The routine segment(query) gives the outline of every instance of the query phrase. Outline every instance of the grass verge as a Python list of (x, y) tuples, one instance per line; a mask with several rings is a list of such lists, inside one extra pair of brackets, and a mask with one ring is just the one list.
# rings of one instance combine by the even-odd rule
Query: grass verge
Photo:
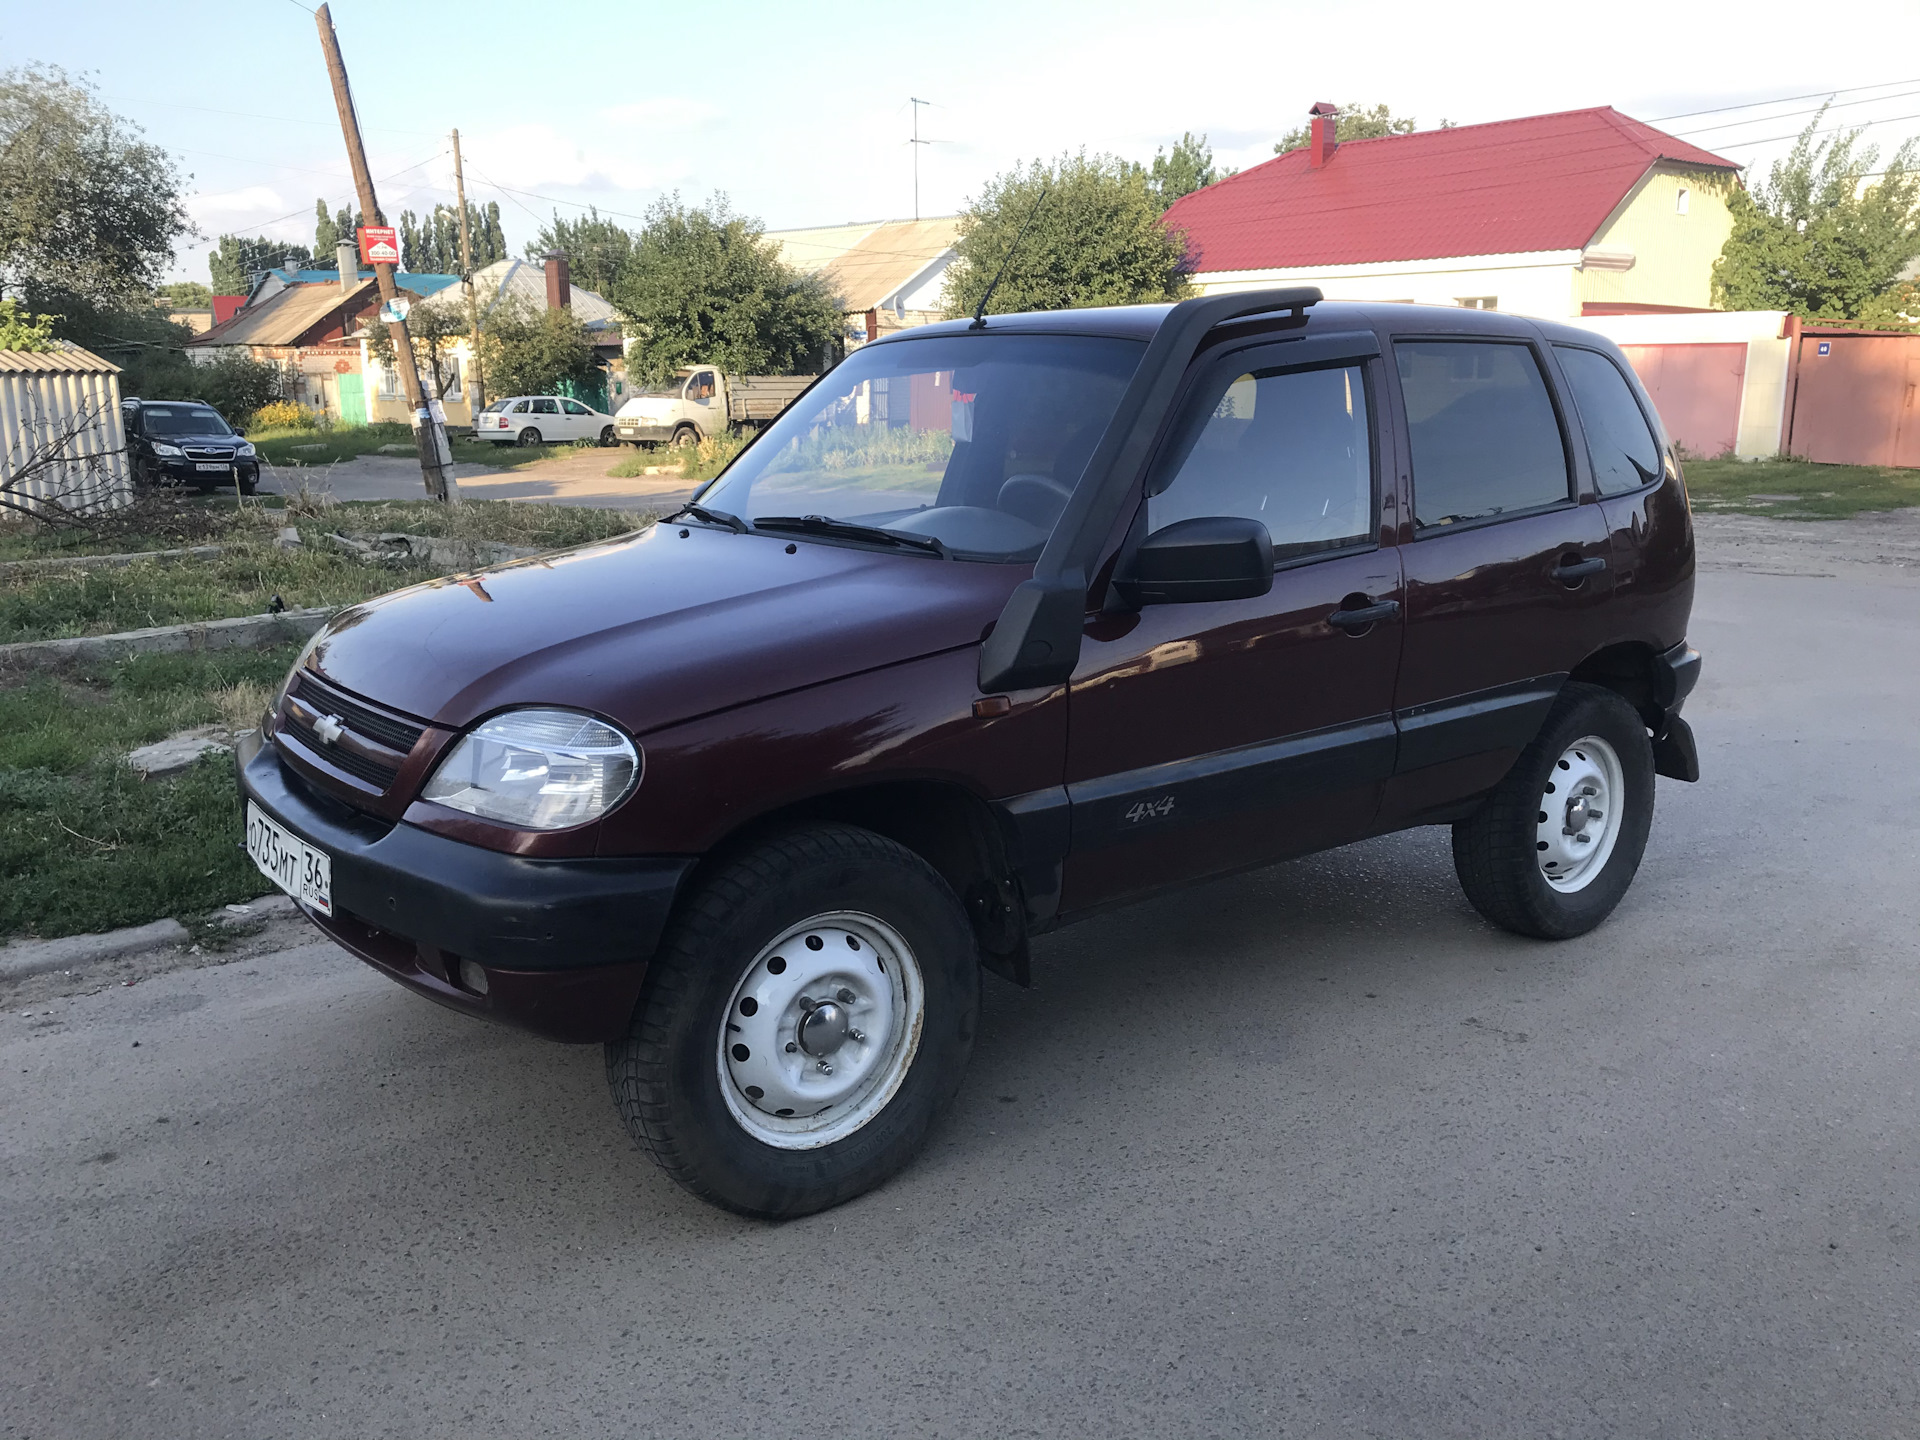
[(272, 888), (239, 850), (242, 824), (231, 756), (210, 756), (176, 778), (143, 782), (123, 761), (128, 749), (201, 724), (251, 725), (298, 653), (292, 646), (273, 651), (139, 657), (110, 667), (35, 677), (0, 689), (0, 936), (87, 933), (199, 913), (256, 897)]
[[(281, 468), (322, 466), (364, 455), (377, 455), (387, 446), (404, 447), (403, 458), (417, 454), (415, 436), (410, 426), (389, 421), (358, 426), (336, 426), (324, 430), (275, 428), (248, 434), (262, 461)], [(573, 444), (555, 444), (522, 448), (473, 439), (469, 431), (448, 436), (455, 463), (468, 463), (509, 470), (522, 469), (574, 448)], [(573, 442), (590, 447), (592, 442)]]
[(674, 449), (663, 447), (654, 449), (640, 448), (631, 451), (606, 472), (611, 478), (635, 478), (652, 469), (664, 467), (664, 474), (677, 474), (689, 482), (700, 483), (715, 476), (741, 452), (750, 437), (738, 434), (729, 434), (721, 437), (710, 437), (690, 446)]
[[(117, 530), (84, 537), (65, 536), (37, 553), (69, 555), (167, 548), (167, 544), (217, 543), (226, 548), (216, 557), (159, 564), (0, 573), (0, 643), (112, 633), (131, 629), (264, 613), (277, 595), (287, 608), (348, 605), (435, 576), (433, 567), (369, 562), (329, 544), (329, 531), (363, 535), (393, 531), (557, 549), (628, 533), (649, 518), (625, 512), (502, 501), (437, 505), (430, 502), (335, 502), (296, 494), (284, 508), (198, 509), (189, 539)], [(292, 522), (304, 542), (296, 550), (278, 547), (279, 530)]]
[(1689, 494), (1696, 511), (1765, 515), (1798, 520), (1844, 519), (1867, 511), (1881, 511), (1920, 505), (1920, 470), (1865, 466), (1829, 465), (1800, 460), (1747, 461), (1718, 459), (1689, 461), (1684, 468)]

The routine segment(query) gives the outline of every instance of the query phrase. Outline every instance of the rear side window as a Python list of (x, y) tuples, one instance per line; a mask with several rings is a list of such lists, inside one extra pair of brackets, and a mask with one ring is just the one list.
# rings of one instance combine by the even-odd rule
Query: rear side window
[(1270, 531), (1277, 561), (1372, 541), (1375, 533), (1370, 427), (1363, 369), (1355, 365), (1310, 371), (1222, 373), (1214, 389), (1198, 397), (1211, 410), (1171, 480), (1147, 501), (1149, 530), (1201, 516), (1236, 516), (1263, 521)]
[(1561, 367), (1567, 376), (1586, 437), (1597, 490), (1603, 495), (1618, 494), (1641, 487), (1657, 478), (1661, 470), (1658, 444), (1627, 381), (1610, 359), (1596, 352), (1572, 347), (1556, 347)]
[(556, 401), (551, 398), (539, 398), (532, 401), (532, 412), (536, 414), (544, 414), (551, 415), (559, 413)]
[(520, 400), (512, 405), (511, 413), (522, 414), (527, 413), (529, 409), (529, 402), (525, 400)]
[(1420, 341), (1395, 344), (1410, 433), (1416, 529), (1427, 530), (1540, 508), (1570, 499), (1570, 479), (1563, 439), (1544, 378), (1531, 348), (1522, 344), (1456, 341)]

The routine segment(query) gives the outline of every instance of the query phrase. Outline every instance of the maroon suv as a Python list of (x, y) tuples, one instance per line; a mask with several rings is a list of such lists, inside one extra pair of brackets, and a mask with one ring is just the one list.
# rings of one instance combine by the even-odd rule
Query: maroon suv
[(859, 349), (815, 386), (676, 517), (632, 537), (415, 587), (342, 612), (308, 647), (242, 766), (249, 851), (329, 936), (395, 980), (446, 1005), (568, 1041), (604, 1041), (615, 1102), (632, 1134), (687, 1188), (738, 1212), (794, 1216), (858, 1195), (904, 1164), (960, 1081), (977, 1023), (980, 967), (1024, 983), (1032, 935), (1160, 889), (1416, 825), (1449, 824), (1464, 891), (1492, 923), (1542, 939), (1575, 936), (1603, 921), (1632, 882), (1650, 827), (1656, 774), (1696, 779), (1696, 746), (1679, 710), (1699, 667), (1686, 641), (1695, 558), (1683, 481), (1653, 408), (1614, 345), (1585, 331), (1475, 310), (1320, 303), (1318, 290), (1291, 288), (1145, 307), (999, 317), (913, 329)]

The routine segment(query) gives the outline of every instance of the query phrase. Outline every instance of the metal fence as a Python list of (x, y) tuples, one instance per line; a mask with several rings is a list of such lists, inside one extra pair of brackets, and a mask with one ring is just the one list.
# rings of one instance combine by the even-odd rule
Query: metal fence
[(90, 514), (131, 504), (132, 485), (119, 399), (118, 366), (64, 341), (47, 352), (0, 351), (0, 516), (51, 509)]

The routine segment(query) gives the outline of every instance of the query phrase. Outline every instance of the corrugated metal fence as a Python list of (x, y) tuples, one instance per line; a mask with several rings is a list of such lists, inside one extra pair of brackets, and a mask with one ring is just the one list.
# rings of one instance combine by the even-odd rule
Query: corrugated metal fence
[(19, 506), (50, 505), (89, 514), (130, 504), (132, 488), (119, 400), (118, 367), (78, 347), (62, 342), (54, 350), (43, 352), (0, 351), (0, 503), (0, 516)]

